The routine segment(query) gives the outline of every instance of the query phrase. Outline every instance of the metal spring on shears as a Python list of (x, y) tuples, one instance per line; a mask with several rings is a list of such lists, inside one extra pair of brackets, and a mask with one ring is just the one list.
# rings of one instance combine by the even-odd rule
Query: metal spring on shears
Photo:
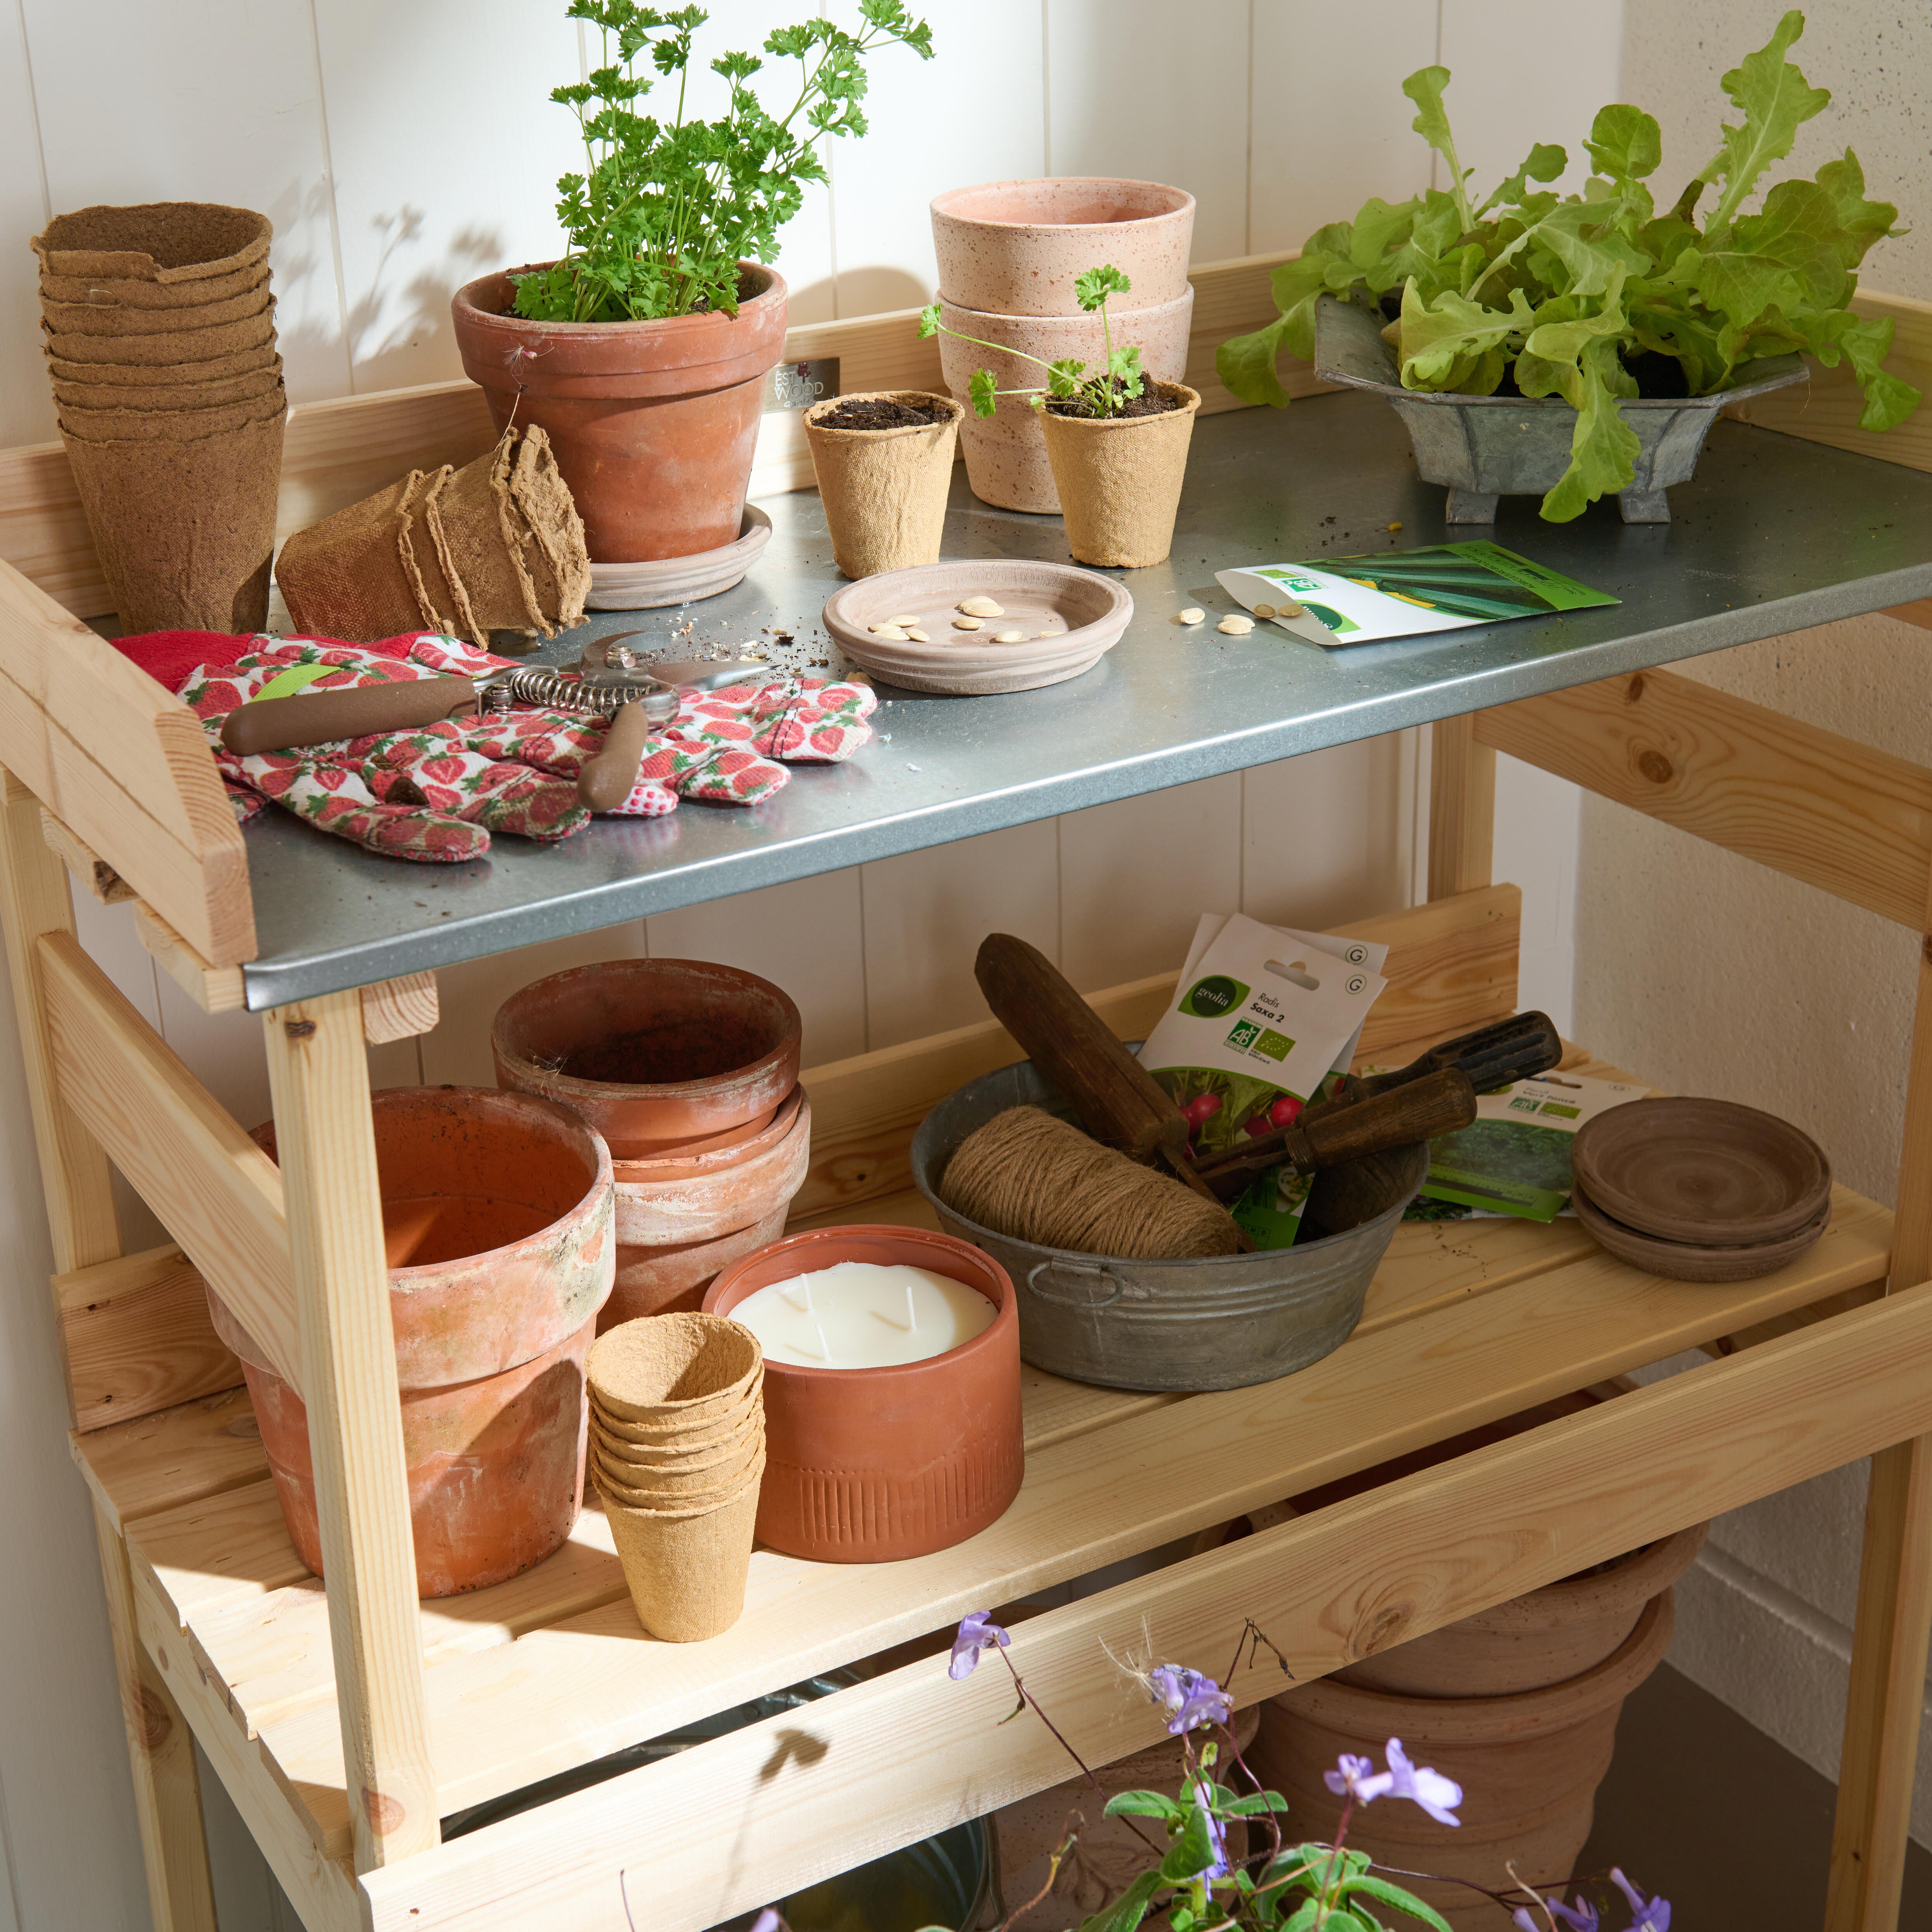
[(518, 668), (494, 683), (490, 694), (494, 709), (506, 709), (515, 706), (568, 711), (593, 716), (608, 717), (622, 698), (538, 667)]

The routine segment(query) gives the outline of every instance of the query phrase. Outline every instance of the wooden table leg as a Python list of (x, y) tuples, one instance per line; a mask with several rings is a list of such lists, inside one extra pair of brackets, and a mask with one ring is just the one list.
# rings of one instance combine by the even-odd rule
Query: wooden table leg
[(1466, 715), (1438, 722), (1432, 727), (1428, 898), (1432, 901), (1490, 885), (1492, 882), (1496, 753), (1489, 746), (1476, 742), (1473, 716)]

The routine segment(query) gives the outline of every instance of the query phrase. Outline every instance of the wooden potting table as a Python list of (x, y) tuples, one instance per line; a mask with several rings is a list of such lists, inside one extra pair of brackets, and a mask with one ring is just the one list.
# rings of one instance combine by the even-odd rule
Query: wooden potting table
[[(1018, 1640), (1028, 1681), (1090, 1761), (1108, 1761), (1160, 1734), (1153, 1708), (1125, 1694), (1110, 1652), (1224, 1670), (1251, 1618), (1303, 1680), (1865, 1454), (1874, 1456), (1828, 1922), (1835, 1932), (1895, 1924), (1932, 1597), (1932, 937), (1921, 968), (1897, 1215), (1841, 1188), (1823, 1241), (1799, 1263), (1726, 1288), (1652, 1279), (1595, 1250), (1576, 1226), (1416, 1224), (1400, 1229), (1352, 1340), (1324, 1360), (1256, 1388), (1192, 1397), (1121, 1394), (1028, 1374), (1028, 1475), (999, 1523), (964, 1546), (914, 1562), (823, 1566), (760, 1552), (741, 1622), (686, 1647), (647, 1639), (628, 1599), (602, 1516), (586, 1510), (568, 1546), (524, 1576), (466, 1598), (418, 1605), (374, 1161), (364, 1043), (432, 1023), (433, 990), (405, 916), (392, 944), (364, 938), (347, 961), (265, 956), (256, 919), (292, 920), (287, 866), (350, 863), (303, 828), (237, 830), (198, 724), (47, 592), (86, 607), (91, 571), (54, 452), (26, 452), (7, 472), (14, 520), (0, 532), (0, 896), (53, 1242), (79, 1463), (93, 1490), (158, 1927), (213, 1927), (192, 1732), (311, 1932), (686, 1932), (1061, 1780), (1060, 1749), (1040, 1726), (1000, 1726), (1011, 1698), (1002, 1672), (950, 1682), (940, 1658), (896, 1666), (806, 1708), (447, 1842), (439, 1821), (548, 1776), (1034, 1591), (1690, 1348), (1707, 1364), (1040, 1616)], [(1434, 720), (1430, 902), (1350, 929), (1388, 939), (1390, 983), (1362, 1044), (1394, 1060), (1516, 1006), (1519, 894), (1489, 876), (1497, 748), (1922, 932), (1932, 932), (1932, 772), (1646, 666), (1852, 611), (1932, 597), (1932, 482), (1815, 446), (1722, 424), (1706, 461), (1792, 474), (1841, 554), (1760, 606), (1715, 593), (1696, 619), (1613, 638), (1586, 625), (1463, 633), (1464, 646), (1324, 659), (1320, 675), (1359, 677), (1365, 695), (1316, 721), (1288, 680), (1246, 730), (1089, 760), (1096, 790), (1022, 788), (992, 823), (1233, 767), (1420, 718)], [(924, 1219), (907, 1150), (923, 1112), (960, 1082), (1016, 1057), (995, 1026), (982, 1024), (817, 1070), (806, 1075), (818, 1129), (799, 1222)], [(210, 1009), (266, 1003), (279, 1172), (82, 952), (74, 936), (69, 873), (136, 915), (156, 958)], [(477, 446), (474, 393), (458, 385), (298, 416), (291, 430), (294, 520)], [(844, 862), (836, 827), (785, 844), (755, 813), (690, 818), (676, 845), (626, 847), (604, 896), (559, 927), (578, 929), (758, 880), (721, 848), (710, 881), (652, 886), (735, 837), (775, 877)], [(328, 1586), (306, 1574), (284, 1529), (236, 1361), (208, 1324), (205, 1279), (308, 1403)], [(850, 804), (849, 831), (936, 843), (981, 824), (921, 802), (894, 818), (894, 762), (922, 730), (992, 713), (903, 706), (891, 757), (802, 776), (785, 796)], [(1263, 662), (1176, 654), (1166, 681), (1138, 684), (1172, 634), (1132, 638), (1089, 688), (1094, 715), (1156, 736), (1226, 667)], [(847, 387), (935, 383), (900, 320), (794, 332), (797, 356), (840, 352)], [(1222, 558), (1179, 554), (1175, 584), (1272, 542), (1312, 546), (1322, 507), (1305, 491), (1269, 507), (1277, 470), (1244, 457), (1259, 504)], [(1667, 551), (1616, 554), (1732, 583), (1744, 527), (1688, 487)], [(1215, 340), (1265, 313), (1266, 260), (1198, 273), (1198, 387)], [(1289, 428), (1294, 462), (1336, 425), (1372, 452), (1386, 420), (1371, 398), (1307, 405)], [(109, 1194), (112, 1162), (152, 1205), (178, 1245), (124, 1255)], [(635, 828), (597, 827), (554, 854), (505, 855), (497, 884), (550, 862), (566, 884)], [(1144, 1031), (1166, 997), (1166, 980), (1122, 987), (1096, 1004), (1123, 1036)], [(1222, 459), (1261, 420), (1200, 428), (1195, 474), (1231, 489)], [(1858, 447), (1834, 387), (1782, 422)], [(1440, 496), (1388, 470), (1411, 541), (1426, 540)], [(488, 952), (533, 934), (480, 917), (442, 956)], [(1271, 1656), (1237, 1671), (1232, 1689), (1246, 1704), (1282, 1688)], [(400, 905), (422, 874), (350, 855)], [(1853, 512), (1876, 491), (1898, 514), (1868, 539)], [(1786, 527), (1767, 531), (1757, 570), (1784, 568)], [(1924, 434), (1874, 449), (1924, 468)], [(1895, 302), (1922, 362), (1927, 313)]]

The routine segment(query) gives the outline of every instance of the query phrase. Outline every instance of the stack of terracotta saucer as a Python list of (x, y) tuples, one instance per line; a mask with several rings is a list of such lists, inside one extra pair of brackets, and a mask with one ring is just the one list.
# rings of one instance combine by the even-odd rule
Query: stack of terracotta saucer
[(592, 1471), (639, 1621), (650, 1634), (668, 1642), (696, 1641), (727, 1630), (741, 1614), (765, 1458), (763, 1355), (755, 1338), (742, 1325), (723, 1317), (688, 1312), (633, 1321), (607, 1331), (592, 1344), (586, 1362)]
[(1597, 1116), (1577, 1132), (1572, 1144), (1573, 1206), (1584, 1228), (1610, 1253), (1648, 1273), (1696, 1282), (1732, 1282), (1771, 1273), (1797, 1258), (1822, 1237), (1832, 1216), (1832, 1175), (1828, 1160), (1815, 1142), (1784, 1119), (1731, 1102), (1699, 1098), (1663, 1098), (1626, 1103)]
[(32, 244), (40, 257), (43, 331), (62, 435), (106, 578), (126, 629), (254, 630), (265, 624), (286, 400), (276, 345), (268, 260), (272, 224), (255, 212), (207, 203), (92, 207), (57, 218)]

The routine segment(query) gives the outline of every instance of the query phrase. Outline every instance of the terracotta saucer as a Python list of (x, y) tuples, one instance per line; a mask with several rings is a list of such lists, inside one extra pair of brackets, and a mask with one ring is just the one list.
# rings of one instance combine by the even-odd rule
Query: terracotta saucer
[(1832, 1208), (1828, 1196), (1812, 1221), (1794, 1234), (1769, 1241), (1721, 1247), (1657, 1239), (1628, 1226), (1603, 1212), (1579, 1185), (1573, 1190), (1570, 1202), (1580, 1222), (1591, 1238), (1612, 1256), (1648, 1274), (1697, 1282), (1735, 1282), (1773, 1273), (1802, 1255), (1817, 1242), (1829, 1225)]
[(1720, 1249), (1780, 1239), (1808, 1228), (1828, 1201), (1832, 1180), (1829, 1160), (1808, 1135), (1777, 1116), (1726, 1100), (1673, 1097), (1640, 1100), (1611, 1109), (1583, 1125), (1571, 1143), (1572, 1172), (1599, 1209), (1631, 1229), (1660, 1240)]
[(722, 593), (738, 584), (770, 538), (772, 527), (769, 516), (756, 506), (746, 505), (739, 537), (732, 543), (690, 556), (640, 562), (590, 562), (592, 587), (585, 602), (591, 610), (653, 608), (701, 600)]
[[(1108, 578), (1070, 566), (1029, 559), (949, 561), (880, 573), (842, 588), (824, 606), (825, 625), (850, 658), (878, 676), (909, 689), (941, 694), (991, 694), (1036, 689), (1077, 677), (1120, 640), (1133, 610), (1128, 591)], [(960, 602), (976, 597), (990, 598), (1004, 614), (980, 620), (977, 630), (956, 628)], [(902, 616), (916, 616), (928, 642), (879, 637), (868, 628)], [(1024, 632), (1027, 642), (1002, 644), (993, 639), (1009, 629)]]

